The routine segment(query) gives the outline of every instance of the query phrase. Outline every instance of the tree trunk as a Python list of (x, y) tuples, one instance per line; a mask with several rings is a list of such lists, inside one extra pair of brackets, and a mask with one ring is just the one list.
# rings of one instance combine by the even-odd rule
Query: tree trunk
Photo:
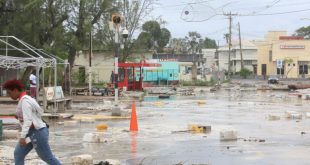
[(33, 69), (32, 67), (27, 67), (22, 76), (21, 75), (21, 79), (20, 79), (25, 85), (29, 83), (29, 76), (31, 73)]
[(67, 67), (66, 66), (64, 81), (65, 82), (64, 85), (64, 91), (69, 92), (70, 92), (71, 85), (71, 81), (72, 69), (73, 67), (76, 54), (76, 49), (73, 45), (72, 48), (71, 46), (69, 50), (68, 63), (71, 65)]

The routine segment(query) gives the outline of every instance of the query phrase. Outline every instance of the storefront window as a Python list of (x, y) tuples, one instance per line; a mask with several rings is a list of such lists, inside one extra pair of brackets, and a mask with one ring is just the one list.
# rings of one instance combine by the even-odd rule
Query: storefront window
[(277, 75), (284, 75), (284, 66), (281, 67), (283, 68), (277, 68)]
[(308, 74), (308, 65), (299, 65), (299, 74), (301, 75)]

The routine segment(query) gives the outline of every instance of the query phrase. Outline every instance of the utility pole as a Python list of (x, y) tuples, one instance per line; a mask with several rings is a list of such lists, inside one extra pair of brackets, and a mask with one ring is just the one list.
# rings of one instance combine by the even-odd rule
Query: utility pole
[(241, 65), (241, 69), (244, 69), (244, 64), (242, 50), (242, 46), (241, 35), (240, 28), (240, 24), (238, 21), (238, 25), (239, 39), (239, 45), (240, 51)]
[(228, 79), (230, 79), (231, 69), (231, 26), (232, 20), (231, 11), (228, 15), (229, 23), (229, 33), (228, 38), (229, 36), (228, 45), (229, 49), (228, 56)]
[(219, 51), (218, 53), (219, 45), (219, 41), (218, 39), (216, 49), (217, 63), (216, 62), (217, 71), (215, 71), (215, 72), (217, 76), (217, 80), (219, 85), (221, 83), (220, 80), (220, 73), (219, 69), (220, 71), (219, 66)]
[(219, 39), (217, 42), (216, 53), (217, 58), (217, 62), (218, 72), (219, 70), (219, 50), (218, 52), (219, 46)]
[(229, 44), (228, 42), (229, 46), (228, 63), (228, 79), (230, 79), (231, 69), (231, 45), (232, 47), (231, 41), (232, 31), (231, 33), (232, 23), (232, 16), (234, 16), (238, 14), (233, 14), (230, 12), (226, 14), (224, 13), (225, 16), (228, 16), (229, 22)]

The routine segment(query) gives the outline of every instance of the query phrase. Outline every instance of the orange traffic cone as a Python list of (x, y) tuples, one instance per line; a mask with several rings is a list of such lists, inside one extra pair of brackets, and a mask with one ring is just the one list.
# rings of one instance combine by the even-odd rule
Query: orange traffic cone
[(130, 131), (138, 131), (138, 126), (136, 112), (136, 105), (134, 101), (132, 104), (132, 110), (130, 124)]

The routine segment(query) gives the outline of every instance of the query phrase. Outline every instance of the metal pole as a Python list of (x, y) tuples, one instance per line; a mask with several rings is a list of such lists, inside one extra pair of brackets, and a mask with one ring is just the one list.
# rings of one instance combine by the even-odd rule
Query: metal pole
[(36, 70), (36, 93), (35, 98), (38, 102), (39, 90), (40, 86), (39, 83), (40, 85), (39, 78), (39, 73), (40, 65), (38, 61), (38, 58), (37, 60), (36, 63), (37, 61)]
[(54, 108), (53, 113), (55, 114), (58, 108), (57, 106), (56, 108), (56, 95), (57, 91), (56, 93), (57, 81), (57, 61), (58, 60), (54, 59), (54, 98), (53, 96), (54, 102)]
[(231, 11), (229, 14), (229, 50), (228, 54), (229, 52), (228, 57), (228, 79), (230, 79), (231, 69), (231, 28), (232, 20)]
[[(42, 87), (44, 93), (44, 90), (45, 84), (44, 77), (45, 79), (44, 74), (44, 68), (42, 66)], [(42, 94), (44, 95), (45, 93)]]
[(69, 81), (67, 82), (69, 83), (68, 87), (69, 85), (69, 92), (71, 97), (72, 95), (71, 82), (71, 70), (70, 63), (67, 63), (67, 67), (70, 67), (68, 69), (69, 75), (68, 73), (69, 77), (68, 76)]
[[(5, 52), (6, 56), (8, 56), (8, 44), (6, 44), (6, 50), (5, 48), (6, 52), (5, 50), (6, 54)], [(6, 36), (6, 43), (8, 43), (8, 38)]]
[(119, 48), (119, 27), (120, 26), (116, 25), (115, 38), (115, 59), (114, 64), (115, 62), (114, 72), (115, 86), (114, 84), (115, 90), (115, 95), (114, 102), (115, 100), (115, 105), (118, 105), (118, 64)]
[(91, 31), (93, 30), (91, 30), (89, 36), (90, 34), (90, 38), (89, 49), (90, 47), (89, 54), (89, 96), (93, 95), (92, 94), (92, 90), (91, 92), (92, 86), (92, 62), (91, 64), (92, 56), (92, 33)]
[(46, 92), (44, 88), (45, 88), (45, 80), (44, 73), (45, 75), (44, 70), (45, 70), (42, 66), (42, 85), (43, 97), (42, 102), (43, 100), (43, 109), (45, 112), (46, 108), (46, 101), (47, 103), (46, 97), (46, 93), (44, 92)]
[(240, 24), (238, 21), (238, 25), (239, 37), (239, 43), (240, 51), (241, 65), (241, 69), (245, 68), (244, 67), (244, 64), (242, 50), (242, 46), (241, 35), (240, 28)]

